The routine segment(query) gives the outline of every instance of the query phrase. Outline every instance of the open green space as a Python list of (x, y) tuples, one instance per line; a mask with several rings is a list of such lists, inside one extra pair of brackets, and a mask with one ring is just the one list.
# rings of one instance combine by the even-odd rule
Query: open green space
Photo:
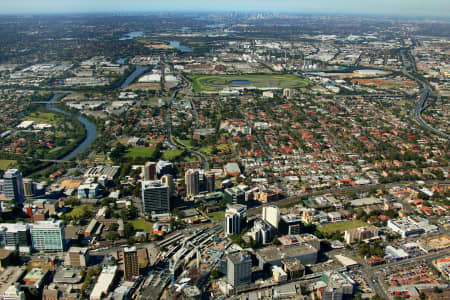
[(221, 220), (225, 219), (225, 211), (216, 211), (218, 212), (214, 212), (207, 214), (209, 218), (211, 218), (213, 220)]
[(162, 159), (172, 161), (179, 159), (183, 154), (184, 152), (184, 150), (164, 150), (166, 151), (162, 151)]
[(259, 88), (302, 88), (309, 85), (308, 81), (294, 75), (276, 75), (272, 74), (262, 75), (251, 75), (199, 75), (191, 77), (195, 92), (208, 91), (219, 91), (226, 87), (251, 86)]
[(69, 213), (65, 214), (65, 216), (71, 219), (81, 219), (86, 217), (93, 211), (94, 207), (89, 205), (80, 205), (73, 207), (73, 208)]
[(14, 160), (0, 160), (0, 170), (6, 170), (16, 165), (17, 162)]
[(140, 147), (134, 147), (136, 148), (132, 148), (128, 149), (125, 155), (126, 158), (133, 159), (140, 157), (146, 159), (150, 159), (154, 157), (155, 153), (157, 150), (156, 148)]
[(343, 232), (343, 231), (352, 229), (364, 226), (367, 226), (368, 224), (360, 220), (351, 220), (353, 221), (338, 222), (338, 223), (323, 225), (324, 226), (319, 226), (318, 229), (320, 232), (325, 233), (331, 234), (337, 232)]
[(54, 113), (50, 112), (46, 112), (36, 111), (38, 112), (34, 112), (30, 113), (26, 120), (30, 120), (33, 121), (37, 123), (43, 123), (47, 124), (56, 125), (60, 122), (62, 118), (58, 118), (58, 116)]
[(153, 232), (152, 231), (152, 229), (153, 223), (149, 222), (142, 218), (141, 218), (130, 221), (136, 231), (143, 231), (149, 233)]

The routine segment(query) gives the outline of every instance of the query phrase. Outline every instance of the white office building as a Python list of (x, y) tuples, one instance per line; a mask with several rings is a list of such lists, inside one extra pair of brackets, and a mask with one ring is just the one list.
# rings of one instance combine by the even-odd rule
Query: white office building
[(30, 225), (30, 231), (32, 243), (33, 248), (38, 251), (51, 252), (55, 252), (64, 251), (65, 239), (65, 234), (64, 223), (60, 220), (50, 220), (48, 221), (40, 221), (36, 223)]

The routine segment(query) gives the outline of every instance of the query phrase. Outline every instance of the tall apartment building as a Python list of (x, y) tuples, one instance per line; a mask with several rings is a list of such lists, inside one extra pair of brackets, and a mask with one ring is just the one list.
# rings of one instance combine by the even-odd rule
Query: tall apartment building
[(170, 212), (171, 208), (171, 204), (168, 185), (164, 184), (159, 181), (155, 180), (156, 181), (142, 181), (142, 195), (143, 209), (144, 213), (149, 214), (153, 212), (159, 213)]
[(167, 174), (161, 177), (161, 183), (162, 183), (168, 186), (169, 190), (169, 195), (172, 196), (174, 194), (175, 190), (175, 186), (173, 176), (171, 174)]
[(24, 199), (25, 199), (23, 183), (22, 174), (19, 170), (15, 169), (9, 169), (4, 173), (3, 180), (3, 192), (6, 198), (10, 198), (15, 200), (17, 204), (23, 203)]
[(251, 283), (251, 273), (252, 261), (249, 253), (245, 251), (240, 252), (235, 252), (228, 255), (227, 260), (227, 282), (235, 288), (243, 285)]
[(47, 221), (40, 221), (34, 224), (30, 224), (30, 231), (32, 243), (32, 246), (35, 250), (51, 252), (64, 251), (65, 241), (65, 234), (64, 223), (60, 220), (51, 220)]
[(136, 247), (130, 247), (128, 248), (124, 248), (123, 250), (124, 272), (124, 279), (129, 280), (139, 276), (139, 272), (138, 257)]
[(11, 250), (17, 250), (19, 247), (28, 246), (30, 245), (28, 229), (28, 224), (14, 223), (13, 224), (5, 223), (3, 224), (0, 224), (0, 247), (5, 248)]
[(23, 178), (24, 194), (25, 197), (29, 197), (33, 196), (33, 180), (30, 178)]
[(210, 171), (206, 172), (205, 175), (206, 191), (210, 193), (215, 192), (216, 188), (215, 177), (215, 173)]
[(199, 172), (198, 170), (188, 169), (185, 174), (186, 194), (187, 197), (191, 197), (196, 195), (199, 194)]
[(264, 206), (262, 210), (262, 218), (264, 221), (268, 223), (276, 229), (278, 229), (280, 220), (280, 210), (277, 206), (273, 205), (268, 205), (270, 206)]

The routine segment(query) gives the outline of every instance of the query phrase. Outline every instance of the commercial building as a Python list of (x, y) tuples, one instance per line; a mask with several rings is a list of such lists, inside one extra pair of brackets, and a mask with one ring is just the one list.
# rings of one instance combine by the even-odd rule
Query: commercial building
[(231, 235), (236, 235), (240, 234), (242, 225), (244, 225), (246, 221), (247, 215), (247, 210), (246, 206), (237, 204), (228, 207), (225, 214), (225, 219), (226, 225), (225, 223), (226, 234), (230, 236)]
[(245, 251), (240, 252), (236, 252), (232, 253), (227, 256), (227, 282), (235, 288), (244, 285), (251, 283), (251, 272), (252, 262), (250, 254)]
[[(350, 277), (345, 274), (334, 271), (329, 271), (322, 274), (321, 280), (327, 284), (328, 289), (326, 293), (332, 292), (332, 293), (336, 292), (341, 293), (344, 295), (353, 295), (353, 290), (355, 283)], [(325, 294), (322, 293), (322, 299), (333, 299), (335, 298), (330, 298)]]
[(298, 259), (294, 258), (286, 258), (281, 261), (283, 269), (287, 274), (288, 275), (288, 279), (296, 279), (304, 276), (305, 274), (305, 266), (301, 264), (301, 263)]
[(25, 197), (22, 177), (22, 173), (16, 169), (9, 169), (4, 173), (3, 180), (3, 193), (6, 198), (13, 199), (18, 204), (23, 203)]
[(48, 221), (40, 221), (34, 224), (30, 224), (30, 231), (32, 243), (33, 248), (38, 251), (47, 251), (49, 252), (64, 251), (65, 241), (65, 234), (64, 223), (60, 220), (50, 220)]
[(160, 178), (165, 175), (168, 174), (172, 174), (173, 172), (173, 165), (171, 162), (167, 161), (160, 160), (156, 165), (156, 173), (158, 178)]
[(344, 239), (347, 244), (350, 244), (356, 241), (361, 241), (373, 238), (377, 238), (379, 234), (379, 230), (377, 227), (373, 226), (364, 226), (366, 227), (361, 227), (353, 229), (347, 230), (344, 233)]
[(26, 298), (24, 291), (21, 291), (19, 287), (20, 286), (14, 285), (10, 285), (3, 294), (2, 296), (2, 300), (25, 300)]
[(87, 248), (75, 247), (71, 247), (66, 254), (65, 259), (65, 266), (76, 267), (84, 267), (88, 266), (89, 260), (89, 249)]
[(270, 224), (261, 219), (257, 219), (256, 221), (255, 219), (254, 225), (250, 232), (253, 240), (260, 244), (266, 245), (271, 243), (272, 242), (273, 234), (274, 229), (273, 228)]
[(315, 264), (317, 260), (318, 250), (312, 246), (308, 244), (295, 244), (297, 245), (286, 246), (278, 248), (266, 248), (260, 249), (256, 251), (256, 255), (259, 261), (259, 265), (261, 268), (267, 265), (276, 265), (281, 266), (284, 259), (289, 258), (294, 258), (300, 261), (302, 265)]
[(284, 215), (280, 217), (279, 229), (280, 233), (288, 235), (299, 234), (301, 233), (302, 223), (303, 225), (300, 215), (290, 214), (288, 215)]
[(85, 183), (87, 184), (83, 184), (78, 187), (78, 199), (94, 199), (100, 196), (101, 195), (100, 190), (100, 185), (97, 183)]
[(240, 175), (241, 173), (240, 169), (238, 164), (234, 162), (228, 162), (224, 167), (224, 171), (225, 175), (235, 177)]
[(409, 257), (409, 254), (404, 250), (400, 248), (396, 248), (392, 246), (388, 245), (385, 249), (386, 254), (391, 256), (394, 260), (401, 260)]
[(11, 223), (0, 224), (0, 247), (12, 250), (16, 250), (21, 247), (25, 247), (30, 245), (29, 232), (27, 224), (15, 223), (9, 224)]
[(148, 181), (151, 180), (156, 180), (156, 163), (154, 162), (146, 162), (144, 166), (144, 180)]
[(171, 204), (168, 185), (164, 184), (159, 181), (142, 181), (142, 194), (143, 210), (145, 214), (170, 212), (171, 208)]
[(198, 194), (199, 194), (199, 171), (197, 170), (190, 169), (185, 172), (186, 197), (190, 198)]
[(278, 230), (280, 221), (280, 210), (277, 206), (273, 205), (268, 205), (270, 206), (264, 206), (262, 210), (262, 219)]
[(98, 278), (97, 282), (92, 291), (90, 296), (90, 300), (100, 300), (109, 293), (115, 278), (117, 274), (118, 267), (116, 266), (105, 266), (107, 267), (103, 267), (102, 271), (99, 277)]
[(131, 247), (127, 248), (123, 249), (124, 273), (124, 277), (126, 280), (130, 280), (134, 278), (139, 276), (139, 272), (138, 257), (136, 247)]
[(245, 193), (240, 189), (236, 187), (231, 187), (233, 188), (228, 188), (224, 190), (224, 198), (228, 203), (237, 204), (243, 204), (245, 201)]
[(438, 227), (429, 223), (427, 219), (417, 218), (406, 217), (398, 219), (392, 220), (388, 220), (387, 226), (393, 231), (400, 234), (404, 238), (412, 236), (416, 236), (425, 233), (435, 232), (438, 231)]

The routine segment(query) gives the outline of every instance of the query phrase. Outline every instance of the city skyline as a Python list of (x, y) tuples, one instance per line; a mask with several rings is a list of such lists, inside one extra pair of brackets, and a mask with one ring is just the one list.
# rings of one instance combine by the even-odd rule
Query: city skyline
[(288, 0), (276, 2), (266, 0), (258, 1), (216, 1), (212, 2), (201, 0), (187, 2), (178, 0), (172, 0), (158, 3), (139, 0), (134, 0), (126, 2), (116, 0), (106, 1), (89, 1), (85, 0), (73, 1), (61, 0), (63, 1), (45, 0), (41, 1), (22, 0), (3, 4), (3, 14), (56, 14), (79, 13), (93, 13), (156, 12), (166, 11), (171, 12), (210, 12), (214, 11), (219, 12), (233, 11), (246, 12), (274, 12), (316, 14), (335, 14), (400, 16), (447, 17), (450, 10), (450, 3), (442, 0), (422, 1), (418, 0), (406, 1), (402, 0), (392, 1), (383, 0), (377, 1), (370, 1), (342, 0), (336, 5), (336, 1), (325, 0), (311, 1), (298, 1)]

